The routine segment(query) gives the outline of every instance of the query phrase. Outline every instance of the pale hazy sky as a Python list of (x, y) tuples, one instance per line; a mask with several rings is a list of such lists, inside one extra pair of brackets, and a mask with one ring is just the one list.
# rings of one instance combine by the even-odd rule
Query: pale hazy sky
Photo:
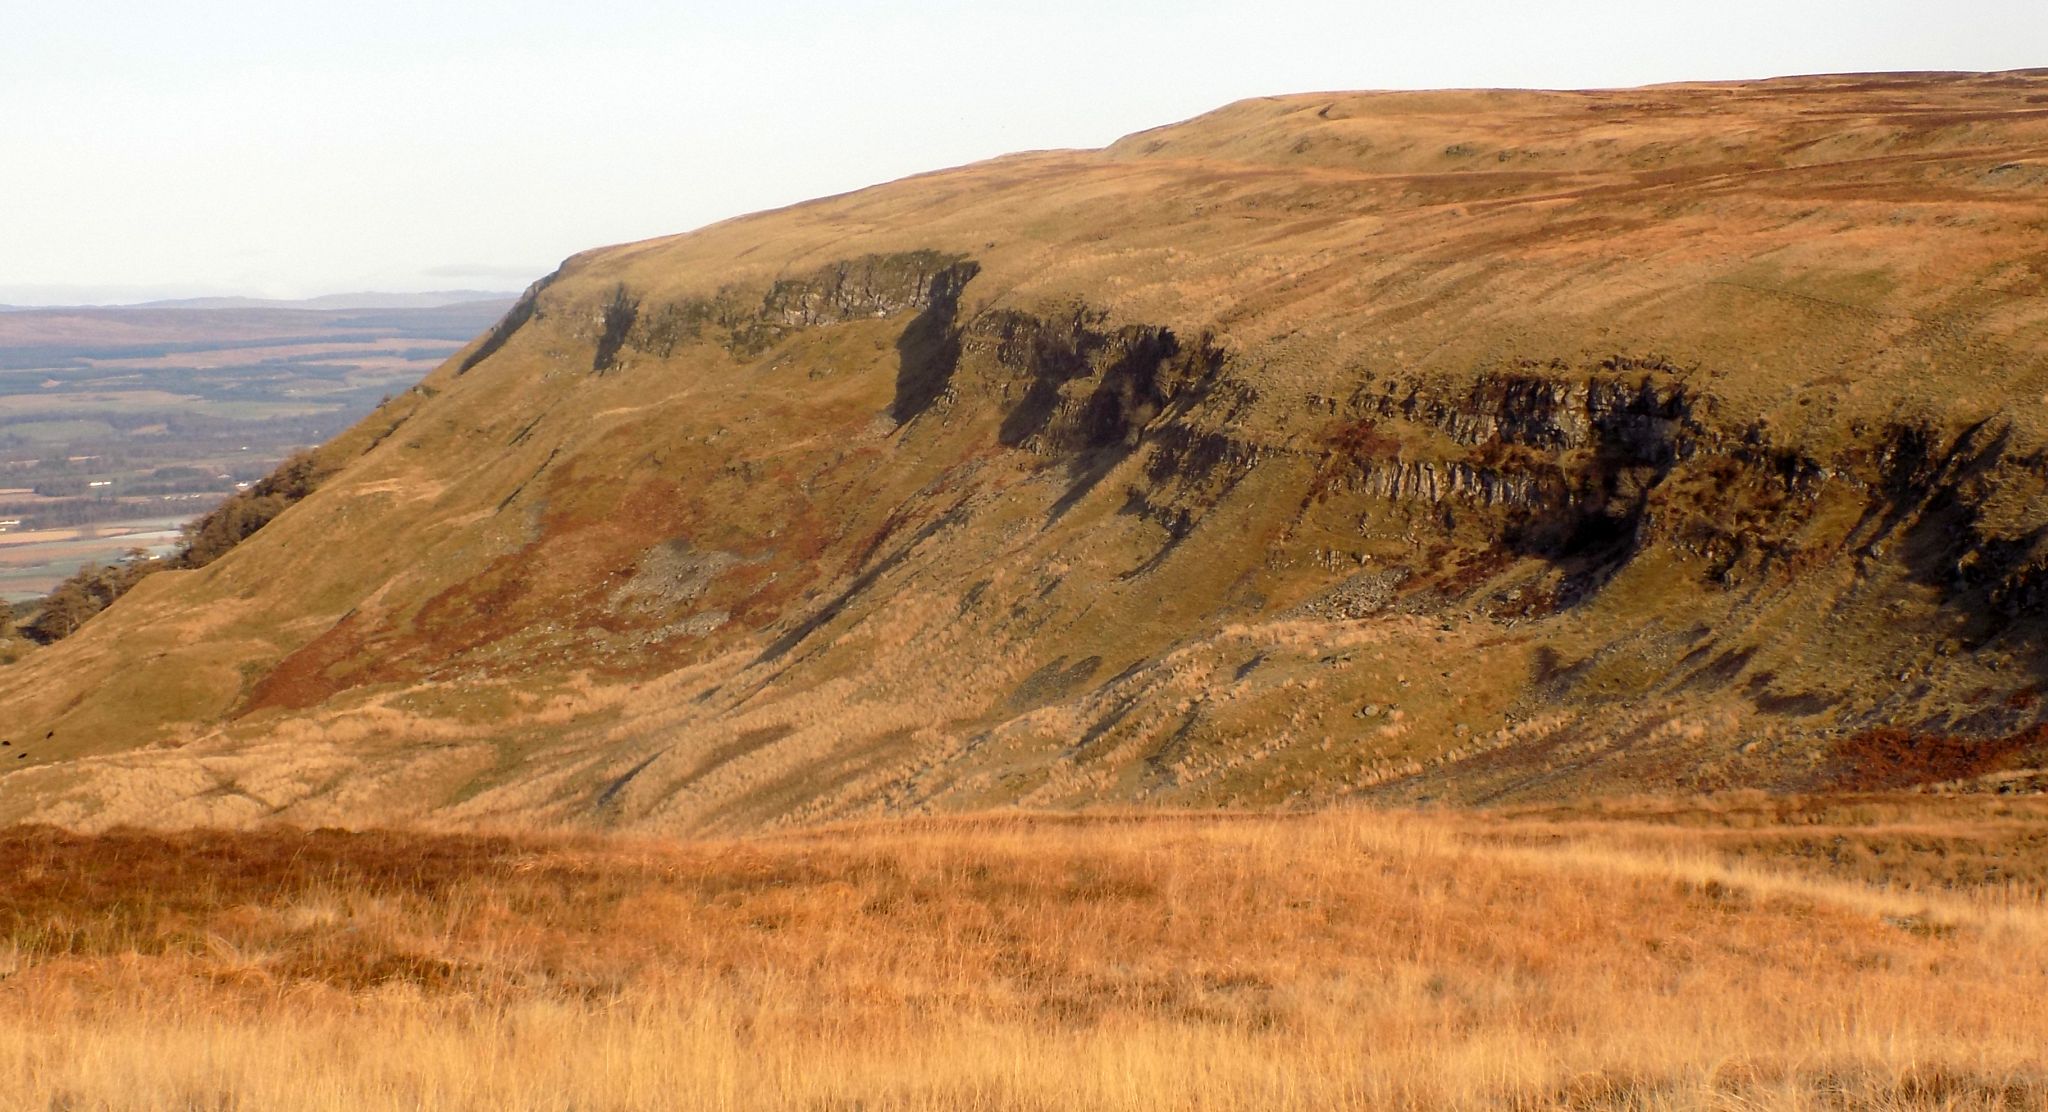
[(1481, 86), (1587, 87), (1839, 71), (2048, 67), (2048, 0), (1290, 0), (1053, 0), (977, 4), (871, 0), (756, 0), (750, 3), (532, 0), (0, 0), (0, 302), (108, 301), (225, 292), (291, 297), (358, 289), (518, 288), (575, 250), (689, 229), (721, 218), (1020, 149), (1095, 145), (1246, 96), (1322, 89)]

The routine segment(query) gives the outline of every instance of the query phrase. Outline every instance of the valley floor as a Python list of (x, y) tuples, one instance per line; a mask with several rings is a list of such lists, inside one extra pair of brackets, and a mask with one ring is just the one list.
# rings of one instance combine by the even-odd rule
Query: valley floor
[(309, 831), (72, 834), (43, 826), (0, 830), (0, 1107), (45, 1109), (611, 1109), (2042, 1108), (2048, 1098), (2048, 803), (2032, 799), (1914, 796), (1795, 799), (1744, 796), (1682, 803), (1651, 800), (1507, 812), (1336, 812), (1301, 815), (1008, 815), (877, 823), (710, 843), (570, 835)]

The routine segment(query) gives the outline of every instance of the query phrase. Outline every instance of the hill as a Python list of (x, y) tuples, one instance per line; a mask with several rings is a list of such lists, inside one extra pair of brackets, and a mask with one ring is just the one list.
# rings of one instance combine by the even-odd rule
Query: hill
[(369, 291), (323, 295), (302, 299), (281, 299), (238, 297), (206, 297), (162, 300), (140, 303), (133, 308), (232, 309), (262, 308), (331, 311), (378, 309), (434, 309), (480, 302), (507, 301), (516, 296), (509, 292), (465, 290), (399, 293)]
[(1009, 804), (1305, 805), (1343, 799), (1543, 799), (1642, 789), (2029, 788), (2048, 754), (2042, 711), (2048, 522), (2048, 72), (1852, 76), (1589, 92), (1334, 93), (1258, 99), (1092, 150), (1025, 153), (571, 258), (466, 350), (322, 449), (323, 486), (206, 569), (155, 575), (76, 635), (0, 672), (0, 718), (13, 733), (0, 815), (68, 822), (560, 822), (695, 830)]

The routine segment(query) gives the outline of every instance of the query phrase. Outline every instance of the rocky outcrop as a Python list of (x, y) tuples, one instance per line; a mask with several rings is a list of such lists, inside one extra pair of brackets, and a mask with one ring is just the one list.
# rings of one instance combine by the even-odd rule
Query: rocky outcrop
[(1155, 423), (1185, 416), (1220, 375), (1225, 355), (1206, 334), (1185, 343), (1171, 329), (1157, 325), (1108, 325), (1105, 313), (1078, 305), (1068, 312), (1051, 318), (1007, 310), (986, 313), (967, 330), (966, 346), (1000, 368), (994, 386), (1005, 412), (998, 439), (1005, 445), (1050, 455), (1091, 452), (1100, 449), (1131, 450)]
[[(952, 419), (938, 403), (968, 390), (997, 410), (996, 443), (1068, 465), (1074, 479), (1056, 512), (1089, 493), (1121, 461), (1143, 451), (1143, 482), (1125, 485), (1123, 509), (1162, 527), (1169, 551), (1259, 466), (1287, 460), (1314, 471), (1303, 505), (1370, 523), (1382, 504), (1427, 551), (1467, 553), (1458, 593), (1483, 592), (1487, 576), (1470, 570), (1534, 556), (1558, 566), (1567, 583), (1534, 599), (1552, 608), (1582, 604), (1641, 552), (1660, 544), (1698, 563), (1705, 588), (1724, 591), (1803, 568), (1847, 544), (1865, 561), (1891, 555), (1974, 619), (1976, 637), (1988, 637), (2048, 607), (2048, 521), (1992, 526), (1978, 508), (2017, 482), (2041, 483), (2042, 459), (2011, 458), (1999, 429), (1987, 423), (1946, 441), (1934, 429), (1905, 423), (1848, 437), (1829, 459), (1775, 444), (1762, 425), (1723, 426), (1715, 397), (1692, 386), (1693, 372), (1661, 359), (1615, 355), (1584, 366), (1560, 359), (1472, 375), (1451, 389), (1420, 379), (1368, 375), (1346, 400), (1307, 405), (1338, 418), (1312, 442), (1244, 427), (1245, 416), (1273, 406), (1208, 333), (1188, 338), (1165, 324), (1116, 322), (1106, 310), (1075, 301), (1057, 309), (990, 308), (963, 317), (962, 300), (980, 265), (966, 256), (923, 251), (845, 259), (753, 292), (730, 286), (709, 297), (646, 304), (620, 285), (594, 314), (593, 367), (608, 371), (633, 353), (662, 358), (686, 343), (714, 343), (745, 359), (805, 330), (905, 313), (893, 420)], [(1807, 534), (1819, 506), (1860, 506), (1853, 530)], [(1420, 568), (1404, 580), (1417, 590), (1434, 581)]]
[(681, 345), (710, 341), (743, 358), (756, 355), (797, 331), (842, 321), (885, 317), (902, 312), (954, 305), (979, 266), (965, 258), (936, 251), (921, 251), (886, 255), (870, 255), (828, 264), (806, 275), (778, 279), (765, 290), (729, 285), (708, 296), (690, 297), (637, 307), (621, 337), (621, 347), (658, 358), (669, 358)]
[(1684, 383), (1670, 382), (1668, 368), (1638, 371), (1643, 362), (1615, 357), (1588, 371), (1557, 361), (1544, 374), (1530, 370), (1480, 375), (1464, 392), (1446, 397), (1412, 385), (1403, 392), (1389, 380), (1378, 395), (1362, 394), (1355, 403), (1378, 416), (1427, 423), (1460, 444), (1477, 446), (1491, 441), (1553, 451), (1599, 450), (1617, 453), (1632, 464), (1653, 465), (1675, 461), (1690, 453), (1701, 430), (1694, 416), (1694, 398)]
[(598, 332), (592, 364), (593, 372), (602, 373), (616, 367), (619, 351), (624, 345), (638, 317), (640, 303), (621, 285), (615, 289), (611, 299), (605, 304), (598, 317)]

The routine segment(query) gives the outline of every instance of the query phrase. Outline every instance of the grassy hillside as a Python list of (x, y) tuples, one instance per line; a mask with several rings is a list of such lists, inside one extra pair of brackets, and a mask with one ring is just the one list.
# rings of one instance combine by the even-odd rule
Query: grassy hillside
[(154, 576), (79, 634), (0, 673), (0, 718), (13, 734), (0, 814), (91, 826), (123, 822), (558, 822), (706, 831), (1007, 804), (1306, 805), (1357, 797), (1543, 800), (1638, 789), (2029, 788), (2048, 754), (2039, 705), (2047, 592), (2048, 75), (2014, 73), (1827, 78), (1581, 93), (1321, 94), (1253, 100), (1092, 151), (1022, 154), (572, 258), (480, 340), (322, 451), (335, 477), (213, 566)]

